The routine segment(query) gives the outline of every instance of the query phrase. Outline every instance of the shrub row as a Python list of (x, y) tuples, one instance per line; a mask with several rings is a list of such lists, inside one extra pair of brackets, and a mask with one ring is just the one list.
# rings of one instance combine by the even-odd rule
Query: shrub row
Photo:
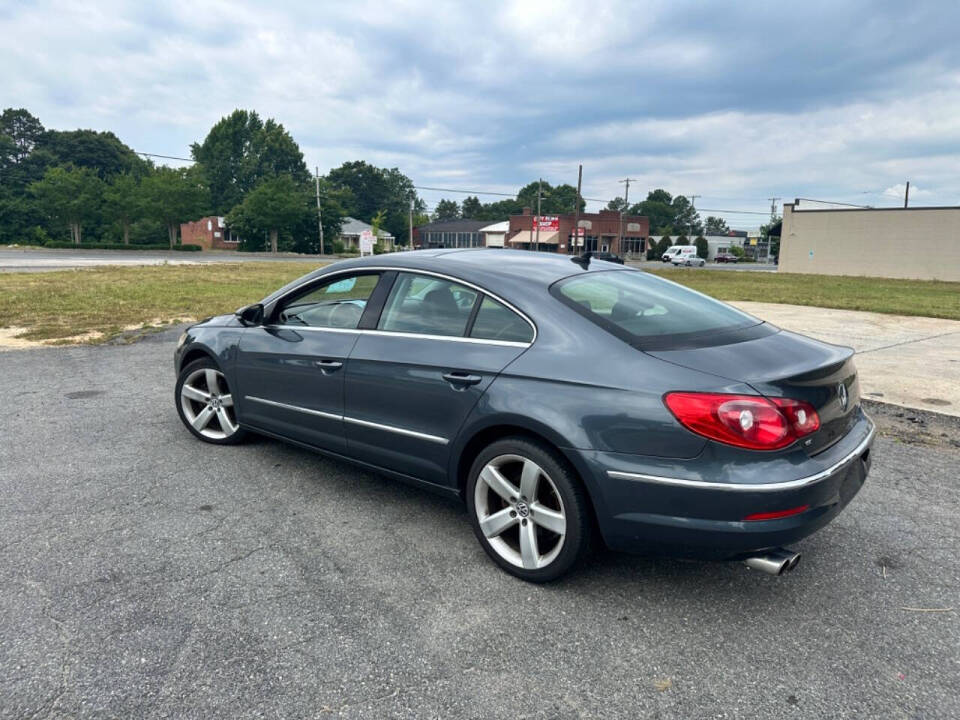
[[(171, 249), (169, 245), (165, 244), (136, 244), (108, 243), (83, 243), (79, 246), (73, 243), (57, 241), (46, 242), (45, 247), (57, 249), (78, 249), (121, 250), (138, 250), (167, 251)], [(180, 244), (171, 248), (176, 251), (194, 252), (203, 250), (201, 246), (193, 244)]]

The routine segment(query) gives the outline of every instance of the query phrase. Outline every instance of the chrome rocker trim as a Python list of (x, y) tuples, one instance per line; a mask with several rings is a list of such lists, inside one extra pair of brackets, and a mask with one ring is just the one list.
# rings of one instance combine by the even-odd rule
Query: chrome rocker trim
[(449, 441), (445, 438), (407, 429), (359, 419), (327, 412), (315, 410), (252, 396), (244, 396), (245, 400), (289, 410), (340, 421), (362, 426), (386, 431), (406, 436), (446, 445)]
[(852, 462), (868, 447), (875, 437), (876, 427), (869, 419), (870, 428), (866, 438), (859, 443), (855, 449), (826, 469), (809, 476), (779, 483), (724, 483), (636, 473), (608, 470), (607, 475), (611, 478), (646, 482), (681, 487), (722, 491), (745, 492), (775, 492), (803, 488), (817, 483), (831, 476)]

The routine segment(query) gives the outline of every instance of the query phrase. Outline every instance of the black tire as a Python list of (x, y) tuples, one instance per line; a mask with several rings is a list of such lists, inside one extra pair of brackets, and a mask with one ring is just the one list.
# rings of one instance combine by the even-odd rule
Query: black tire
[[(216, 437), (209, 433), (205, 434), (197, 430), (186, 415), (182, 393), (184, 383), (193, 375), (199, 371), (214, 370), (220, 375), (220, 382), (227, 384), (222, 371), (214, 360), (208, 356), (193, 361), (182, 368), (175, 386), (175, 405), (179, 416), (185, 427), (197, 438), (207, 443), (222, 445), (233, 445), (243, 442), (247, 436), (247, 431), (236, 425), (236, 430), (228, 434), (218, 419), (212, 421), (225, 433), (225, 437)], [(230, 387), (219, 388), (221, 395), (229, 394)], [(197, 406), (203, 406), (198, 401)], [(236, 424), (235, 413), (233, 419)]]
[[(505, 571), (525, 581), (536, 583), (544, 583), (556, 580), (587, 558), (592, 549), (594, 528), (591, 506), (581, 481), (558, 452), (550, 446), (525, 437), (509, 437), (493, 443), (480, 452), (472, 464), (466, 484), (466, 500), (470, 522), (480, 544), (493, 561)], [(482, 472), (488, 463), (503, 456), (518, 456), (535, 462), (548, 477), (560, 500), (566, 519), (566, 531), (559, 551), (549, 564), (535, 569), (523, 568), (502, 557), (482, 531), (476, 505), (477, 486)], [(535, 528), (534, 532), (543, 532)]]

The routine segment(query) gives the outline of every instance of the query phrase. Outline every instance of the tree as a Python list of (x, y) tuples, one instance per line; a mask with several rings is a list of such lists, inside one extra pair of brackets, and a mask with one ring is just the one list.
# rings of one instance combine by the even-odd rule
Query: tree
[(480, 220), (485, 218), (482, 217), (483, 211), (483, 205), (477, 197), (473, 196), (468, 196), (462, 203), (461, 216), (462, 214), (463, 219), (475, 219)]
[(130, 228), (132, 223), (142, 211), (142, 200), (140, 192), (140, 185), (136, 177), (129, 173), (116, 176), (105, 188), (103, 199), (103, 210), (107, 219), (119, 223), (122, 229), (124, 245), (130, 243)]
[(695, 243), (697, 250), (697, 257), (707, 260), (709, 253), (709, 245), (706, 239), (701, 235), (696, 238)]
[(197, 168), (187, 169), (162, 167), (143, 180), (141, 186), (146, 213), (166, 226), (171, 250), (176, 244), (180, 223), (202, 217), (209, 208), (210, 196), (201, 171)]
[(673, 222), (674, 229), (677, 231), (692, 234), (699, 234), (702, 230), (702, 225), (699, 216), (691, 202), (685, 196), (679, 195), (673, 198), (671, 205), (674, 213)]
[(459, 219), (461, 215), (459, 204), (454, 200), (441, 199), (436, 206), (433, 217), (435, 221), (449, 221)]
[(676, 238), (673, 245), (686, 245), (690, 244), (688, 237), (684, 234), (679, 234)]
[(254, 235), (265, 230), (269, 235), (271, 253), (277, 253), (280, 232), (290, 233), (310, 215), (310, 198), (305, 186), (297, 183), (290, 175), (282, 175), (266, 179), (247, 194), (242, 203), (231, 210), (227, 217), (227, 223), (242, 234)]
[(782, 225), (782, 217), (773, 217), (771, 221), (760, 228), (761, 236), (768, 244), (769, 249), (768, 252), (770, 257), (777, 258), (779, 255)]
[(667, 252), (672, 245), (672, 240), (669, 235), (663, 235), (656, 245), (656, 258), (659, 259)]
[(236, 110), (213, 126), (202, 143), (194, 143), (191, 147), (192, 157), (202, 168), (209, 181), (212, 211), (217, 214), (224, 214), (243, 201), (245, 195), (266, 178), (288, 175), (299, 183), (305, 183), (311, 178), (299, 147), (283, 126), (272, 119), (262, 121), (256, 111)]
[(713, 216), (708, 216), (705, 223), (705, 233), (708, 235), (727, 235), (729, 228), (723, 219)]
[(146, 164), (134, 151), (122, 142), (111, 132), (100, 132), (84, 129), (69, 131), (47, 131), (41, 136), (36, 145), (36, 150), (48, 152), (52, 157), (54, 163), (62, 165), (70, 164), (91, 169), (103, 180), (107, 180), (116, 175), (126, 172), (142, 175), (146, 170)]
[(624, 198), (619, 196), (608, 202), (606, 209), (609, 210), (626, 213), (629, 209), (629, 206)]
[(45, 131), (39, 120), (25, 109), (6, 108), (0, 115), (0, 136), (6, 137), (11, 145), (3, 148), (3, 154), (0, 154), (0, 162), (8, 161), (13, 164), (19, 164), (30, 154)]
[[(533, 181), (519, 190), (517, 197), (517, 201), (520, 207), (530, 207), (535, 214), (537, 210), (537, 196), (538, 186), (541, 187), (540, 211), (542, 215), (573, 214), (576, 204), (576, 188), (568, 184), (564, 184), (553, 187), (547, 182)], [(585, 201), (581, 200), (581, 212), (585, 207)]]
[(397, 168), (378, 168), (363, 161), (354, 161), (345, 163), (329, 172), (327, 178), (331, 185), (349, 189), (353, 196), (353, 204), (347, 208), (351, 216), (369, 223), (375, 214), (381, 210), (387, 212), (383, 227), (396, 238), (403, 242), (407, 236), (408, 213), (412, 201), (415, 214), (425, 212), (425, 204), (418, 198), (412, 181)]
[(668, 235), (674, 231), (673, 223), (675, 214), (670, 193), (662, 189), (656, 189), (648, 193), (646, 200), (640, 202), (630, 207), (630, 214), (644, 216), (649, 219), (649, 226), (658, 233)]
[(73, 243), (79, 245), (82, 239), (82, 230), (83, 224), (95, 218), (98, 211), (102, 192), (102, 183), (93, 171), (87, 168), (78, 168), (68, 166), (50, 168), (44, 175), (43, 179), (30, 185), (30, 192), (36, 198), (40, 208), (53, 218), (69, 226)]

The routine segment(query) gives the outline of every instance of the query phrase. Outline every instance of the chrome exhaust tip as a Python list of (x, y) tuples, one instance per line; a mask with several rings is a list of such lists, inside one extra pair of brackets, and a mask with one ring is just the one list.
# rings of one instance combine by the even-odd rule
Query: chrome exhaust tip
[(747, 558), (744, 562), (747, 566), (753, 569), (762, 571), (771, 575), (779, 576), (792, 571), (796, 568), (799, 563), (801, 557), (800, 553), (784, 549), (776, 549), (765, 554)]

